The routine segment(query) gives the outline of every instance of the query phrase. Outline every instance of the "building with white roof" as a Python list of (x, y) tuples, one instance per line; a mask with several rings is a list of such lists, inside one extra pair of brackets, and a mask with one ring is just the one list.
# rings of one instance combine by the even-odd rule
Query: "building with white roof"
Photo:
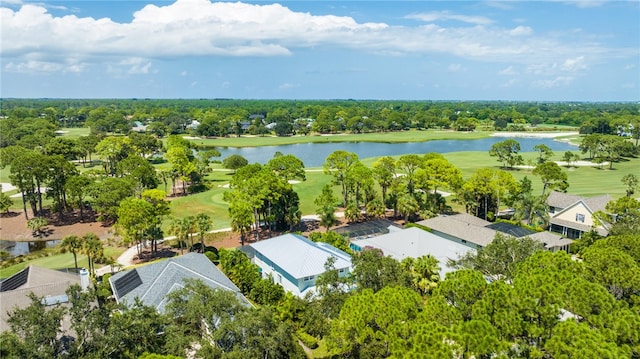
[(407, 257), (418, 258), (425, 255), (430, 255), (438, 260), (440, 268), (440, 276), (444, 279), (446, 273), (456, 270), (446, 264), (451, 260), (455, 260), (470, 251), (475, 251), (470, 246), (447, 239), (421, 229), (414, 227), (395, 231), (382, 235), (376, 237), (352, 240), (349, 247), (355, 251), (361, 251), (365, 248), (370, 247), (380, 249), (385, 256), (390, 256), (396, 260), (401, 261)]
[(249, 244), (242, 249), (260, 269), (262, 276), (267, 279), (270, 275), (274, 282), (279, 284), (286, 290), (302, 298), (309, 292), (315, 292), (316, 279), (325, 272), (325, 264), (331, 257), (335, 258), (334, 267), (342, 278), (350, 273), (352, 265), (350, 255), (326, 243), (312, 241), (300, 235), (294, 234), (286, 234), (280, 236)]

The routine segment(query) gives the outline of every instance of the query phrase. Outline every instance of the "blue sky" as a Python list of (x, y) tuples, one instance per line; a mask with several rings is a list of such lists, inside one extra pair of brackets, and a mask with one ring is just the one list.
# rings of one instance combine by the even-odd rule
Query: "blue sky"
[(206, 0), (150, 1), (42, 1), (1, 0), (0, 5), (0, 96), (35, 98), (189, 98), (471, 100), (558, 101), (640, 101), (640, 1), (479, 1), (350, 1), (218, 2)]

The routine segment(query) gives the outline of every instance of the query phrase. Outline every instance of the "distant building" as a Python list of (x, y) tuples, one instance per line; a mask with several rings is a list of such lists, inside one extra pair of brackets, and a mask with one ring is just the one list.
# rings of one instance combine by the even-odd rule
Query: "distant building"
[(550, 193), (547, 202), (550, 209), (549, 214), (550, 215), (549, 226), (549, 231), (560, 233), (564, 236), (571, 238), (580, 238), (583, 233), (595, 230), (600, 236), (607, 236), (609, 232), (608, 224), (604, 223), (596, 225), (593, 219), (593, 213), (606, 210), (606, 204), (613, 199), (609, 194), (593, 197), (583, 197), (554, 191)]
[(471, 251), (475, 251), (472, 247), (448, 239), (415, 227), (410, 228), (397, 230), (385, 234), (370, 238), (365, 238), (352, 240), (350, 244), (350, 248), (355, 251), (361, 251), (365, 248), (370, 247), (380, 249), (385, 256), (390, 256), (396, 260), (401, 261), (408, 257), (417, 258), (426, 255), (430, 255), (438, 260), (440, 268), (440, 277), (444, 279), (446, 273), (456, 270), (448, 265), (449, 260), (456, 260), (460, 257)]
[(351, 256), (344, 252), (326, 243), (312, 241), (300, 235), (294, 234), (287, 234), (261, 241), (242, 247), (242, 249), (260, 269), (263, 278), (271, 277), (275, 283), (279, 284), (286, 290), (302, 298), (308, 293), (314, 293), (317, 278), (325, 272), (325, 264), (329, 258), (335, 257), (334, 268), (339, 271), (339, 276), (347, 276), (351, 270)]
[(249, 303), (239, 290), (205, 255), (197, 253), (183, 255), (152, 263), (116, 274), (109, 278), (116, 302), (131, 306), (135, 303), (136, 297), (146, 305), (156, 308), (159, 312), (164, 313), (167, 302), (166, 296), (171, 292), (184, 287), (186, 279), (197, 279), (213, 289), (220, 289), (234, 292), (241, 301)]

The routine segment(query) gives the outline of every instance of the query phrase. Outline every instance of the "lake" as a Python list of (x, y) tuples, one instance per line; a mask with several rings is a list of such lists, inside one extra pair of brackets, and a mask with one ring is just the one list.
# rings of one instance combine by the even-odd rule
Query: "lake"
[[(436, 140), (424, 142), (395, 143), (349, 142), (308, 143), (287, 145), (235, 148), (237, 147), (216, 147), (222, 155), (220, 159), (236, 154), (243, 156), (251, 163), (259, 163), (263, 164), (269, 161), (277, 151), (286, 154), (292, 154), (302, 160), (306, 167), (321, 167), (328, 155), (337, 150), (342, 150), (357, 153), (361, 159), (373, 157), (402, 155), (407, 154), (425, 154), (431, 152), (444, 153), (466, 151), (489, 151), (493, 144), (504, 141), (505, 137), (490, 137), (481, 139), (467, 140)], [(516, 138), (521, 147), (521, 152), (532, 152), (535, 145), (544, 144), (556, 152), (562, 152), (570, 150), (577, 150), (577, 146), (564, 142), (555, 141), (551, 138)]]

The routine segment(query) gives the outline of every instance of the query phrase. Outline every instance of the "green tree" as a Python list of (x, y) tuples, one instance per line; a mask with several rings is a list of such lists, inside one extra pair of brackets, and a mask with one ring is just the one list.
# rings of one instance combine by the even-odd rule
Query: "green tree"
[(87, 233), (81, 237), (82, 243), (82, 253), (87, 256), (88, 265), (88, 269), (91, 274), (95, 276), (95, 263), (101, 259), (104, 255), (104, 251), (102, 243), (100, 239), (96, 234), (92, 233)]
[(43, 230), (49, 223), (47, 219), (43, 217), (36, 217), (27, 221), (27, 228), (31, 230), (34, 237), (36, 237), (40, 238), (44, 235)]
[(378, 183), (381, 188), (382, 194), (382, 202), (385, 203), (386, 199), (387, 190), (391, 185), (395, 178), (396, 170), (395, 161), (392, 157), (388, 156), (384, 156), (379, 158), (373, 165), (373, 176)]
[(538, 152), (538, 163), (541, 164), (547, 161), (552, 157), (553, 157), (554, 153), (547, 145), (543, 144), (538, 144), (533, 147), (534, 151)]
[(400, 156), (400, 157), (396, 163), (397, 168), (404, 171), (405, 175), (402, 179), (407, 182), (407, 190), (409, 194), (413, 194), (415, 185), (414, 184), (416, 171), (420, 168), (424, 166), (424, 162), (423, 158), (418, 155), (414, 154), (408, 154)]
[(141, 254), (141, 247), (143, 244), (146, 232), (152, 227), (160, 223), (160, 218), (155, 215), (153, 205), (147, 201), (143, 199), (129, 197), (120, 202), (117, 212), (118, 218), (116, 225), (118, 229), (124, 236), (125, 243), (129, 243), (133, 242), (137, 248), (138, 254)]
[(446, 274), (445, 280), (438, 285), (434, 292), (437, 295), (443, 296), (449, 304), (458, 309), (464, 320), (470, 320), (472, 317), (472, 308), (475, 303), (482, 298), (483, 294), (486, 289), (487, 282), (479, 271), (465, 269), (454, 271)]
[(198, 213), (195, 218), (196, 222), (196, 230), (199, 235), (201, 247), (201, 252), (204, 252), (205, 245), (204, 240), (205, 234), (212, 229), (213, 225), (211, 217), (205, 213)]
[(248, 161), (243, 157), (239, 155), (235, 154), (228, 157), (223, 160), (222, 164), (224, 168), (230, 169), (235, 171), (247, 165)]
[(35, 358), (53, 358), (61, 355), (59, 337), (63, 334), (61, 324), (65, 312), (64, 308), (58, 305), (48, 308), (42, 298), (30, 292), (29, 297), (31, 301), (29, 305), (23, 309), (13, 308), (8, 313), (9, 318), (7, 320), (12, 332), (19, 338), (21, 343), (20, 347), (17, 351), (24, 357)]
[(5, 212), (3, 213), (8, 213), (10, 208), (14, 203), (11, 197), (3, 192), (2, 191), (2, 186), (0, 183), (0, 211)]
[(305, 168), (304, 163), (300, 159), (293, 155), (288, 154), (288, 155), (277, 154), (265, 165), (277, 174), (276, 175), (282, 178), (287, 181), (297, 180), (306, 181)]
[(325, 174), (329, 174), (333, 176), (335, 184), (341, 186), (343, 199), (342, 206), (346, 206), (348, 202), (348, 186), (349, 174), (352, 168), (359, 162), (359, 158), (357, 154), (341, 150), (337, 150), (330, 154), (325, 160), (323, 167)]
[(402, 268), (401, 263), (389, 256), (384, 256), (381, 250), (375, 249), (365, 249), (352, 257), (353, 273), (356, 284), (359, 290), (370, 289), (376, 292), (381, 290), (386, 287), (395, 286), (410, 286), (410, 275)]
[(541, 243), (527, 237), (520, 238), (516, 238), (497, 233), (492, 242), (485, 247), (480, 248), (475, 252), (469, 252), (454, 262), (458, 266), (477, 270), (487, 277), (493, 280), (503, 280), (510, 282), (515, 277), (517, 267), (535, 252), (542, 249)]
[(516, 165), (520, 165), (524, 163), (522, 157), (519, 153), (520, 149), (520, 144), (516, 141), (512, 139), (507, 139), (507, 140), (495, 143), (489, 151), (489, 155), (493, 157), (497, 157), (499, 161), (503, 163), (506, 168), (512, 169)]
[(533, 169), (532, 174), (540, 177), (543, 183), (543, 187), (542, 194), (544, 197), (545, 192), (548, 188), (564, 192), (569, 186), (567, 179), (568, 179), (567, 175), (557, 163), (553, 162), (545, 162), (540, 164)]
[(320, 224), (325, 227), (327, 231), (338, 222), (335, 213), (336, 208), (335, 203), (337, 199), (333, 192), (332, 185), (325, 185), (322, 190), (322, 193), (313, 201), (316, 206), (316, 214), (318, 214), (320, 218)]
[(422, 295), (430, 293), (436, 288), (440, 280), (440, 276), (439, 274), (440, 268), (437, 259), (430, 255), (425, 255), (417, 258), (407, 257), (401, 261), (401, 265), (405, 271), (409, 273), (412, 287)]
[(627, 197), (631, 197), (639, 187), (639, 181), (637, 176), (633, 174), (626, 174), (626, 175), (622, 177), (621, 182), (627, 187), (626, 190), (626, 195)]
[(571, 167), (573, 162), (578, 161), (580, 160), (580, 156), (570, 151), (566, 151), (563, 156), (563, 160), (566, 164), (567, 167)]
[(74, 258), (74, 262), (76, 271), (78, 270), (77, 258), (77, 254), (82, 250), (82, 242), (78, 236), (74, 235), (68, 235), (63, 238), (61, 243), (61, 247), (63, 251), (67, 251), (71, 252)]
[(93, 181), (90, 177), (86, 175), (80, 174), (81, 175), (70, 176), (67, 180), (65, 184), (66, 188), (66, 192), (70, 198), (74, 208), (78, 208), (80, 211), (80, 219), (83, 220), (84, 216), (85, 199), (89, 191)]

